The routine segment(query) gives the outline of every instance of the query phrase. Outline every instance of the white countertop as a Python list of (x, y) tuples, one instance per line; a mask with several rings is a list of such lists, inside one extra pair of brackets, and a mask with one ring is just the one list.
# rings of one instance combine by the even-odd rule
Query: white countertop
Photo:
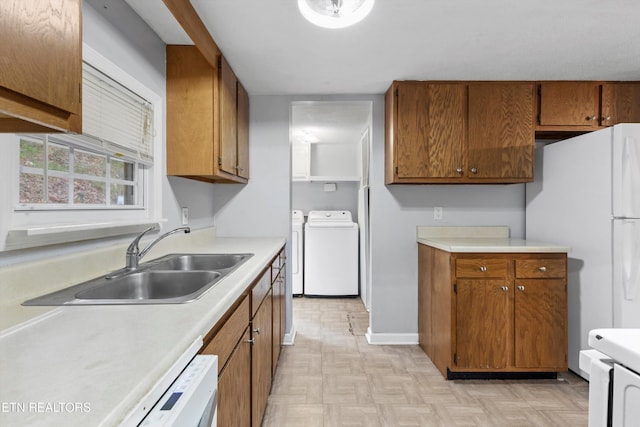
[[(23, 426), (117, 426), (199, 336), (204, 336), (285, 244), (285, 238), (215, 238), (208, 248), (193, 252), (230, 253), (254, 253), (251, 258), (194, 302), (183, 304), (149, 305), (40, 307), (23, 307), (16, 303), (11, 327), (0, 328), (0, 425)], [(15, 324), (17, 318), (29, 320)]]
[(466, 226), (454, 227), (444, 226), (440, 227), (428, 226), (417, 226), (417, 243), (426, 245), (452, 253), (566, 253), (570, 252), (570, 247), (551, 243), (539, 242), (509, 237), (509, 228), (504, 226)]
[(500, 238), (418, 238), (416, 242), (449, 252), (456, 253), (567, 253), (571, 250), (569, 247), (546, 243), (520, 239)]

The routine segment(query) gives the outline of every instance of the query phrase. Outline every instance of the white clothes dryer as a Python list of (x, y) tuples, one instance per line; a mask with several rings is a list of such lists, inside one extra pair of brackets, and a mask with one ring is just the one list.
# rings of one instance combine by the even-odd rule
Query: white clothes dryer
[(303, 295), (303, 275), (304, 268), (303, 257), (304, 239), (303, 235), (304, 213), (300, 210), (292, 210), (292, 247), (292, 260), (291, 264), (292, 274), (292, 295)]
[(353, 222), (350, 211), (310, 211), (305, 226), (304, 283), (304, 294), (311, 296), (357, 296), (359, 292), (358, 271), (358, 224)]

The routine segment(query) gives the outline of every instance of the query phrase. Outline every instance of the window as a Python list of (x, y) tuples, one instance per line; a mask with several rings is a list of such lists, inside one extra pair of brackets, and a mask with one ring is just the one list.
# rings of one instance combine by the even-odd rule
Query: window
[(109, 208), (142, 207), (141, 187), (142, 165), (133, 161), (119, 159), (112, 155), (95, 150), (87, 149), (49, 135), (42, 136), (20, 136), (20, 147), (19, 205), (17, 209), (45, 205), (49, 208)]
[(160, 149), (162, 138), (162, 98), (84, 43), (83, 51), (83, 134), (0, 134), (3, 156), (0, 156), (0, 167), (5, 185), (0, 186), (0, 233), (7, 237), (0, 241), (0, 251), (133, 233), (151, 224), (160, 222), (162, 177)]

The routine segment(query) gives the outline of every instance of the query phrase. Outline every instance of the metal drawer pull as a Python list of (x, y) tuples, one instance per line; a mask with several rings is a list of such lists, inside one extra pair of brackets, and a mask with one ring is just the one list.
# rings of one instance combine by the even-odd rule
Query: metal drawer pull
[(255, 328), (257, 329), (253, 329), (253, 332), (259, 334), (261, 333), (260, 328)]
[(487, 270), (486, 266), (480, 266), (480, 271), (482, 272), (486, 272)]
[(538, 268), (539, 271), (544, 273), (545, 272), (547, 271), (547, 268), (544, 266)]
[(475, 168), (471, 168), (471, 172), (474, 174), (476, 174), (478, 171), (478, 169), (474, 167)]
[(254, 345), (256, 341), (255, 338), (251, 338), (253, 339), (246, 340), (245, 342), (253, 345), (253, 343)]
[(518, 290), (523, 291), (525, 290), (525, 287), (523, 285), (519, 285), (517, 286)]
[(501, 289), (505, 292), (507, 292), (509, 290), (508, 286), (502, 286)]
[(457, 168), (456, 171), (458, 174), (462, 174), (463, 173), (463, 169), (461, 168)]

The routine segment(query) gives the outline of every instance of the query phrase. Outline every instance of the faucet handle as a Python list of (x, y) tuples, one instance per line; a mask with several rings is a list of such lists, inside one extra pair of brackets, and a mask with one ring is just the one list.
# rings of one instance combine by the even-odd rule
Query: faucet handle
[(138, 246), (139, 242), (144, 235), (152, 231), (159, 231), (159, 226), (158, 228), (157, 224), (146, 229), (136, 236), (136, 237), (129, 246), (127, 250), (127, 254), (135, 254), (139, 253), (139, 248)]

